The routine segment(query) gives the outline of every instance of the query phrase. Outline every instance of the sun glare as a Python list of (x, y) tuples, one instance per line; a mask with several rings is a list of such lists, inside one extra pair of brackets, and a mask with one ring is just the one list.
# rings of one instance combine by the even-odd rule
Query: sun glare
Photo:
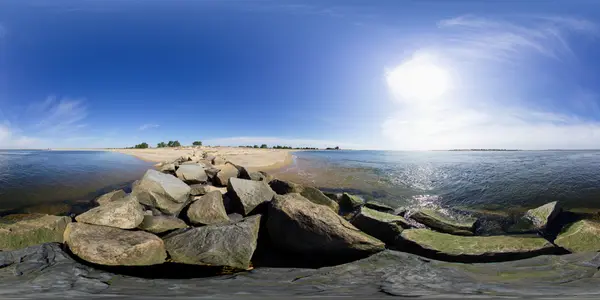
[(449, 89), (450, 81), (448, 73), (445, 69), (426, 59), (415, 58), (387, 72), (387, 83), (392, 92), (404, 100), (415, 101), (427, 101), (439, 99)]

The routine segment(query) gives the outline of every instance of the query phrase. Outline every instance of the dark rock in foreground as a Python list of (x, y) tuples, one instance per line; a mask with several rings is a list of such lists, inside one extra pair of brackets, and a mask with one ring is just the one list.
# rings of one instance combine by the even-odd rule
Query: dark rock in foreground
[(416, 221), (440, 232), (453, 234), (456, 235), (473, 235), (474, 227), (477, 220), (473, 218), (465, 217), (458, 219), (451, 218), (434, 210), (428, 209), (422, 209), (411, 214), (410, 217)]
[(257, 241), (260, 224), (260, 215), (255, 215), (236, 223), (221, 225), (214, 225), (199, 227), (187, 230), (177, 231), (164, 237), (165, 246), (172, 260), (179, 263), (218, 266), (228, 266), (240, 269), (248, 269), (250, 266), (250, 260), (257, 246)]
[(366, 256), (384, 250), (384, 243), (362, 232), (327, 207), (313, 203), (298, 194), (276, 195), (269, 207), (267, 223), (268, 233), (274, 245), (283, 250), (304, 255), (329, 256), (341, 260), (350, 260)]
[(169, 279), (162, 276), (164, 272), (153, 274), (153, 269), (144, 269), (140, 271), (147, 275), (154, 275), (163, 278), (159, 280), (119, 275), (89, 267), (74, 260), (62, 250), (59, 244), (44, 244), (19, 250), (0, 252), (0, 293), (3, 298), (43, 298), (47, 299), (78, 298), (92, 299), (97, 298), (141, 299), (179, 297), (200, 297), (227, 299), (251, 298), (255, 299), (304, 297), (349, 297), (365, 299), (380, 299), (390, 295), (404, 297), (422, 297), (428, 299), (468, 298), (485, 299), (509, 298), (546, 299), (565, 299), (582, 298), (595, 299), (600, 297), (600, 254), (592, 252), (557, 256), (542, 256), (518, 261), (480, 264), (465, 264), (425, 260), (413, 254), (387, 250), (367, 258), (338, 266), (315, 269), (261, 268), (239, 274), (189, 279)]
[(339, 205), (341, 210), (345, 212), (350, 212), (355, 210), (364, 204), (363, 200), (357, 196), (346, 193), (343, 193), (340, 199)]
[(445, 260), (464, 262), (485, 262), (520, 259), (546, 254), (556, 254), (561, 253), (561, 249), (556, 247), (545, 239), (538, 237), (496, 236), (459, 236), (436, 232), (428, 229), (407, 229), (400, 234), (405, 244), (402, 250), (411, 250), (416, 253)]

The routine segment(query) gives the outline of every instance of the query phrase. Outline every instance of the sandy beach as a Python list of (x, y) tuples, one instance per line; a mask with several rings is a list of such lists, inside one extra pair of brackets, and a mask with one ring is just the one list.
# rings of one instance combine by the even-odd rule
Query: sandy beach
[(238, 165), (242, 165), (253, 171), (264, 170), (262, 171), (278, 169), (292, 163), (292, 157), (291, 152), (294, 150), (280, 149), (261, 149), (249, 148), (227, 147), (186, 147), (184, 148), (164, 148), (142, 149), (109, 149), (106, 151), (110, 151), (131, 155), (143, 160), (154, 162), (158, 162), (171, 161), (185, 155), (190, 155), (196, 152), (204, 152), (224, 158), (226, 160)]

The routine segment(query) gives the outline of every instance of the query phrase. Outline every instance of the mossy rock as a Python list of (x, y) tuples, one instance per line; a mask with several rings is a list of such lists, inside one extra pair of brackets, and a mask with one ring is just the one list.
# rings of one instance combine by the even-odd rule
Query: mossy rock
[(542, 230), (546, 228), (558, 215), (562, 210), (559, 205), (557, 201), (553, 201), (537, 208), (528, 210), (525, 215), (525, 217), (531, 220), (536, 229)]
[(416, 253), (431, 256), (445, 260), (469, 262), (484, 262), (523, 258), (546, 254), (552, 254), (560, 252), (560, 249), (556, 247), (546, 240), (539, 237), (515, 236), (459, 236), (443, 233), (436, 232), (428, 229), (410, 229), (402, 231), (401, 235), (406, 247), (412, 247), (411, 251), (416, 251)]
[(392, 214), (394, 214), (395, 210), (394, 208), (385, 204), (374, 201), (367, 201), (364, 205), (364, 206), (377, 211)]
[(10, 215), (0, 219), (0, 251), (12, 250), (24, 248), (35, 245), (51, 242), (63, 242), (63, 234), (67, 225), (71, 221), (71, 217), (39, 214), (21, 214), (19, 215)]
[(335, 212), (339, 212), (339, 207), (338, 203), (332, 200), (321, 192), (321, 191), (313, 187), (303, 187), (300, 193), (302, 196), (314, 203), (317, 204), (326, 206), (330, 208)]
[(339, 205), (341, 210), (347, 212), (349, 212), (355, 210), (364, 204), (364, 202), (360, 197), (346, 193), (343, 193), (340, 199)]
[(410, 215), (411, 218), (437, 231), (457, 235), (473, 235), (474, 227), (477, 219), (468, 217), (452, 218), (432, 209), (422, 209)]
[(600, 251), (600, 223), (588, 220), (581, 220), (565, 227), (555, 240), (555, 244), (571, 252), (585, 252)]
[(407, 220), (402, 217), (374, 210), (364, 206), (360, 208), (359, 213), (352, 219), (351, 224), (366, 233), (384, 242), (388, 245), (396, 245), (398, 241), (397, 240), (403, 228), (409, 228), (411, 227)]

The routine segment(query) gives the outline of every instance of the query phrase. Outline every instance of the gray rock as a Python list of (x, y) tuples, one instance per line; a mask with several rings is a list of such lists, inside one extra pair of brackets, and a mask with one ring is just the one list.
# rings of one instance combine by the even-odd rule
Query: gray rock
[(227, 186), (228, 182), (230, 178), (236, 178), (238, 175), (238, 169), (234, 166), (231, 164), (226, 164), (221, 167), (219, 172), (214, 176), (213, 181), (216, 186)]
[(174, 173), (176, 169), (174, 163), (165, 163), (167, 164), (163, 164), (158, 170), (164, 173)]
[(357, 209), (364, 204), (363, 200), (357, 196), (346, 193), (343, 193), (341, 197), (339, 202), (340, 210), (347, 212), (353, 211)]
[(395, 209), (390, 206), (374, 201), (367, 201), (364, 205), (365, 207), (378, 211), (391, 214), (395, 214)]
[(338, 203), (340, 202), (342, 197), (342, 193), (338, 193), (324, 192), (325, 195), (329, 198)]
[(231, 222), (238, 222), (244, 219), (244, 218), (241, 214), (235, 213), (231, 213), (233, 214), (228, 214), (228, 218), (229, 218)]
[(0, 218), (0, 250), (4, 251), (18, 249), (40, 244), (51, 242), (62, 242), (62, 237), (67, 224), (71, 222), (71, 218), (64, 216), (57, 216), (41, 214), (21, 214), (17, 215), (10, 215)]
[(194, 224), (206, 224), (204, 225), (224, 223), (229, 221), (224, 205), (222, 193), (218, 191), (213, 191), (201, 197), (190, 205), (187, 211), (187, 215), (190, 222)]
[(403, 228), (411, 228), (411, 225), (402, 217), (378, 211), (363, 206), (360, 209), (359, 213), (352, 219), (351, 224), (362, 231), (386, 243), (386, 244), (395, 246), (399, 244), (399, 240), (400, 234), (403, 230)]
[(109, 226), (124, 229), (132, 229), (137, 227), (144, 219), (144, 210), (135, 197), (131, 196), (127, 196), (127, 197), (117, 201), (111, 202), (95, 208), (75, 217), (76, 221), (79, 222), (95, 225)]
[(206, 182), (209, 179), (203, 167), (195, 163), (192, 164), (182, 165), (177, 169), (176, 174), (178, 178), (185, 182), (189, 184), (200, 183)]
[(528, 210), (525, 215), (525, 217), (532, 221), (535, 228), (539, 230), (542, 230), (558, 216), (562, 210), (557, 201), (554, 201), (537, 208)]
[(129, 231), (107, 226), (90, 225), (81, 223), (69, 223), (64, 233), (64, 241), (73, 253), (82, 259), (95, 264), (114, 266), (142, 266), (160, 264), (164, 262), (166, 258), (166, 254), (163, 241), (156, 236), (150, 233), (142, 231)]
[(431, 209), (422, 209), (411, 214), (410, 213), (410, 218), (440, 232), (453, 234), (456, 235), (473, 235), (475, 224), (477, 219), (464, 216), (451, 217)]
[(103, 195), (96, 199), (96, 203), (100, 204), (98, 205), (103, 205), (107, 203), (115, 201), (123, 198), (127, 196), (127, 192), (126, 194), (123, 190), (115, 190)]
[(326, 206), (330, 208), (335, 212), (339, 212), (339, 207), (338, 203), (332, 200), (326, 196), (319, 190), (313, 187), (302, 187), (300, 194), (307, 199), (316, 204), (322, 205)]
[(235, 211), (243, 215), (248, 215), (260, 205), (271, 200), (275, 194), (265, 182), (248, 180), (235, 178), (231, 178), (227, 187), (228, 194), (231, 196), (231, 203)]
[(199, 227), (179, 232), (175, 232), (165, 237), (164, 241), (168, 252), (174, 262), (189, 264), (220, 266), (228, 266), (240, 269), (248, 269), (250, 266), (250, 261), (257, 245), (257, 241), (260, 224), (260, 215), (254, 215), (234, 224), (212, 225)]
[(156, 234), (158, 234), (177, 229), (186, 228), (187, 224), (182, 220), (178, 218), (171, 216), (161, 216), (145, 215), (143, 221), (138, 227), (140, 229)]
[(238, 167), (239, 173), (239, 178), (244, 179), (250, 180), (270, 182), (272, 180), (272, 176), (267, 173), (263, 171), (255, 172), (249, 171), (244, 167), (240, 166)]
[(166, 214), (173, 215), (177, 215), (190, 199), (190, 187), (182, 181), (170, 174), (164, 174), (154, 170), (148, 170), (138, 184), (134, 188), (132, 194), (136, 196), (140, 203), (150, 207), (154, 207)]
[(226, 163), (226, 160), (224, 158), (220, 157), (214, 157), (211, 161), (213, 165), (222, 165)]
[(562, 252), (556, 247), (546, 240), (539, 237), (515, 236), (460, 236), (437, 232), (427, 229), (408, 229), (401, 232), (401, 236), (406, 248), (413, 247), (413, 250), (420, 254), (446, 260), (464, 262), (486, 262), (526, 258), (546, 254), (556, 254)]
[(333, 257), (350, 260), (372, 254), (383, 250), (385, 245), (380, 241), (362, 232), (327, 207), (313, 203), (298, 194), (288, 194), (284, 195), (276, 195), (269, 206), (267, 222), (268, 233), (274, 245), (283, 250), (304, 255)]
[(201, 196), (213, 191), (218, 191), (222, 193), (224, 195), (227, 191), (226, 187), (215, 187), (210, 185), (204, 184), (193, 184), (195, 185), (190, 185), (191, 191), (191, 195), (196, 196)]
[(269, 185), (274, 192), (280, 195), (288, 194), (289, 193), (299, 193), (303, 190), (301, 185), (286, 181), (277, 179), (275, 179), (271, 181), (270, 180)]
[(600, 223), (590, 220), (580, 220), (565, 227), (554, 241), (555, 244), (571, 252), (595, 252), (600, 251)]
[(209, 167), (205, 168), (205, 171), (209, 179), (213, 182), (216, 180), (215, 178), (217, 174), (220, 170), (221, 169), (213, 166), (211, 167)]

